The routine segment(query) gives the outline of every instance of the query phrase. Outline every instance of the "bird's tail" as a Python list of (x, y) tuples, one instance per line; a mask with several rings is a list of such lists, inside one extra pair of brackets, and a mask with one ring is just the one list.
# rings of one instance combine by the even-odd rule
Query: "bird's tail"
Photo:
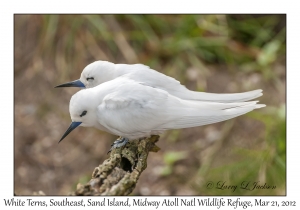
[(202, 92), (191, 91), (185, 92), (185, 91), (181, 93), (177, 92), (176, 96), (186, 100), (206, 101), (217, 102), (227, 103), (236, 102), (241, 102), (248, 101), (254, 99), (263, 95), (261, 89), (257, 89), (259, 90), (248, 91), (250, 92), (237, 93), (225, 94), (221, 94)]
[[(182, 128), (195, 127), (215, 123), (227, 120), (247, 113), (255, 109), (261, 108), (266, 106), (263, 104), (257, 104), (257, 101), (234, 103), (225, 104), (223, 103), (215, 103), (213, 108), (209, 102), (205, 108), (204, 104), (207, 102), (198, 102), (202, 103), (202, 108), (198, 107), (194, 104), (187, 107), (186, 100), (182, 107), (177, 110), (169, 110), (173, 112), (173, 116), (176, 116), (172, 120), (165, 124), (160, 127), (164, 130), (171, 129), (180, 129)], [(217, 105), (219, 106), (217, 109)]]

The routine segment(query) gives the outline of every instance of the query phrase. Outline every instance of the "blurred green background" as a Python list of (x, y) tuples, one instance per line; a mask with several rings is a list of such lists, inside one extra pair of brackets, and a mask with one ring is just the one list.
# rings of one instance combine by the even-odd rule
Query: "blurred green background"
[[(117, 137), (94, 129), (81, 127), (72, 132), (62, 143), (56, 144), (71, 122), (68, 109), (70, 97), (79, 90), (75, 88), (53, 89), (56, 85), (79, 78), (83, 67), (96, 60), (106, 60), (116, 63), (142, 63), (152, 68), (175, 78), (192, 90), (220, 93), (242, 92), (257, 89), (263, 89), (264, 95), (258, 99), (268, 106), (230, 121), (200, 127), (168, 131), (161, 138), (157, 145), (162, 149), (157, 153), (151, 153), (148, 159), (148, 167), (142, 175), (137, 186), (132, 195), (286, 195), (286, 118), (285, 114), (286, 92), (286, 15), (248, 15), (243, 15), (14, 15), (14, 68), (15, 130), (14, 159), (14, 192), (19, 195), (31, 195), (35, 191), (41, 190), (48, 195), (65, 195), (74, 190), (78, 182), (87, 183), (95, 167), (108, 157), (106, 154), (111, 144)], [(246, 190), (239, 187), (244, 181), (250, 182), (249, 186), (256, 182), (262, 185), (276, 186), (276, 189), (264, 189)], [(237, 185), (237, 190), (218, 189), (218, 182), (228, 186)]]

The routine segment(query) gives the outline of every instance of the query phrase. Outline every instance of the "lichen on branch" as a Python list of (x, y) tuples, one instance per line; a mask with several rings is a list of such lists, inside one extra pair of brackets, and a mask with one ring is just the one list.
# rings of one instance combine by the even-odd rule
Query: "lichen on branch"
[(123, 147), (113, 149), (110, 154), (110, 157), (103, 162), (102, 164), (95, 168), (92, 174), (92, 179), (88, 183), (84, 185), (80, 184), (77, 185), (77, 190), (70, 195), (128, 195), (133, 191), (142, 172), (146, 169), (147, 165), (147, 160), (149, 152), (155, 152), (159, 151), (159, 147), (154, 144), (159, 140), (159, 136), (155, 135), (150, 137), (143, 139), (132, 140)]

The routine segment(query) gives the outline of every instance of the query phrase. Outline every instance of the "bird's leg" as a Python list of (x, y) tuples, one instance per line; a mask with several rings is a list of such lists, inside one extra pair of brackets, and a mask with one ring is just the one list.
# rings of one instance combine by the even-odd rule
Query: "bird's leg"
[(129, 140), (128, 138), (122, 137), (120, 136), (117, 140), (112, 143), (114, 144), (112, 144), (110, 149), (107, 154), (111, 152), (112, 149), (121, 147), (127, 144)]
[(114, 142), (113, 143), (111, 146), (114, 148), (118, 148), (123, 146), (127, 144), (129, 140), (128, 138), (122, 137), (121, 136)]

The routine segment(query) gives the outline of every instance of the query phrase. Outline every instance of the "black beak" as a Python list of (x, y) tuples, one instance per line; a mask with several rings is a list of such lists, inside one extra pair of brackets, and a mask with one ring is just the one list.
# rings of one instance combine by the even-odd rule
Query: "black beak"
[(67, 130), (63, 135), (59, 141), (58, 143), (60, 143), (68, 134), (82, 123), (83, 122), (72, 122)]
[(70, 82), (59, 85), (54, 88), (65, 87), (80, 87), (85, 88), (85, 86), (80, 80), (77, 80)]

